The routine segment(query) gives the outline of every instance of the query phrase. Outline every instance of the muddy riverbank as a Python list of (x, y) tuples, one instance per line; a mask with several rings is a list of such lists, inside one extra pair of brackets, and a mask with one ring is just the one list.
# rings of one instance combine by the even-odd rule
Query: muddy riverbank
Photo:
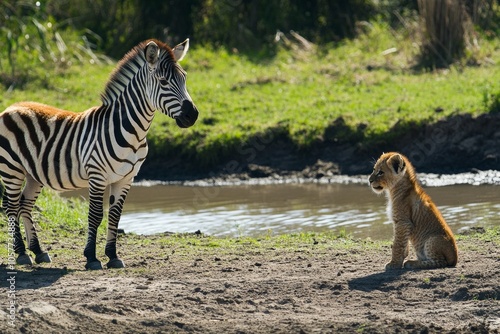
[(468, 114), (458, 114), (431, 124), (404, 124), (396, 123), (388, 133), (378, 137), (366, 137), (364, 133), (365, 125), (360, 125), (358, 130), (349, 130), (341, 118), (336, 121), (312, 147), (306, 150), (300, 150), (285, 136), (277, 129), (261, 136), (257, 135), (231, 152), (224, 149), (222, 162), (214, 166), (200, 166), (195, 158), (197, 152), (190, 152), (189, 157), (179, 155), (164, 157), (153, 156), (147, 158), (137, 179), (174, 180), (181, 181), (197, 179), (218, 179), (230, 178), (243, 180), (265, 178), (295, 178), (318, 179), (341, 175), (350, 175), (369, 174), (375, 161), (382, 152), (398, 151), (409, 157), (418, 172), (441, 174), (473, 173), (490, 170), (500, 170), (500, 113), (491, 113), (474, 117)]

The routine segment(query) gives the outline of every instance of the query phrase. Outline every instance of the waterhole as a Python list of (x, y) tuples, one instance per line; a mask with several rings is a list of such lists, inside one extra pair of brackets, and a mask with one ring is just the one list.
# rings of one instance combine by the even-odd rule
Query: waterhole
[[(206, 234), (217, 236), (251, 236), (255, 237), (288, 233), (331, 231), (335, 233), (348, 233), (360, 238), (387, 239), (392, 238), (392, 223), (387, 219), (385, 195), (375, 195), (366, 184), (325, 184), (306, 183), (300, 184), (244, 185), (210, 186), (156, 185), (150, 186), (134, 185), (130, 190), (119, 226), (127, 233), (148, 234), (167, 232), (193, 232), (199, 230)], [(487, 227), (500, 225), (500, 187), (493, 185), (453, 185), (438, 187), (426, 187), (427, 193), (431, 196), (455, 234), (466, 227)], [(73, 193), (69, 196), (79, 196), (83, 193)]]

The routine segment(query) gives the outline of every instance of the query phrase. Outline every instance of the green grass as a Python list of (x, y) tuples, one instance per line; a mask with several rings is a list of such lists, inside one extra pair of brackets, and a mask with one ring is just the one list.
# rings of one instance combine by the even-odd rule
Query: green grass
[[(500, 226), (483, 230), (479, 229), (478, 231), (474, 231), (470, 233), (484, 245), (491, 245), (494, 247), (500, 246)], [(456, 239), (460, 241), (461, 240), (467, 239), (470, 235), (456, 235)], [(477, 249), (482, 247), (474, 245), (466, 249), (468, 250)]]
[[(395, 132), (390, 130), (395, 126), (413, 123), (433, 122), (457, 113), (480, 114), (498, 110), (500, 98), (500, 67), (496, 65), (500, 60), (500, 40), (480, 39), (480, 49), (473, 50), (463, 64), (456, 64), (448, 70), (417, 72), (411, 68), (417, 49), (405, 31), (397, 32), (380, 23), (375, 23), (357, 39), (334, 45), (319, 46), (311, 51), (291, 51), (279, 46), (277, 53), (249, 57), (221, 49), (205, 48), (194, 44), (182, 64), (188, 73), (188, 89), (200, 112), (199, 122), (189, 129), (180, 129), (166, 116), (158, 114), (149, 134), (150, 150), (149, 160), (177, 156), (190, 160), (199, 167), (212, 167), (229, 157), (240, 147), (259, 134), (271, 133), (287, 136), (300, 149), (306, 149), (323, 140), (339, 141), (391, 139)], [(100, 95), (113, 65), (75, 65), (65, 72), (47, 73), (49, 85), (41, 86), (35, 82), (26, 84), (24, 90), (2, 91), (0, 95), (0, 110), (19, 100), (32, 100), (79, 112), (100, 103)], [(340, 117), (346, 126), (342, 132), (336, 126), (335, 131), (328, 130)], [(465, 66), (472, 58), (482, 66)], [(398, 51), (384, 55), (384, 51), (392, 48)]]

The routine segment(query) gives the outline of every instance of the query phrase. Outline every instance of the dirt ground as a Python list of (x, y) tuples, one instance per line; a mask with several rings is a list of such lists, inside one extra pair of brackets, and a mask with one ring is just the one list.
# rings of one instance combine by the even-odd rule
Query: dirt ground
[[(498, 244), (473, 237), (459, 240), (460, 260), (458, 267), (434, 270), (385, 272), (383, 268), (390, 256), (390, 246), (364, 246), (372, 242), (363, 241), (354, 247), (314, 246), (292, 250), (261, 247), (240, 248), (234, 251), (184, 253), (161, 247), (166, 256), (149, 255), (147, 250), (138, 250), (124, 237), (122, 244), (127, 269), (84, 272), (81, 259), (68, 260), (56, 255), (64, 250), (64, 245), (52, 245), (53, 264), (18, 269), (15, 277), (15, 295), (17, 306), (13, 327), (8, 323), (7, 280), (2, 279), (1, 288), (0, 333), (498, 333), (500, 329), (500, 251)], [(3, 263), (1, 269), (4, 273), (9, 270)]]

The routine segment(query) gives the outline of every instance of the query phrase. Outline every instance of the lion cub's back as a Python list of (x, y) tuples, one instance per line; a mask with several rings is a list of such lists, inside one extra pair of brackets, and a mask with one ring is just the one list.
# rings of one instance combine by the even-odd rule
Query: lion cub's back
[[(446, 258), (448, 265), (455, 266), (458, 260), (458, 250), (453, 233), (443, 217), (441, 213), (430, 197), (421, 188), (416, 191), (417, 197), (414, 202), (414, 209), (412, 213), (412, 218), (414, 226), (414, 232), (411, 238), (414, 245), (417, 250), (422, 247), (428, 248), (442, 252)], [(436, 244), (431, 245), (424, 245), (429, 242)], [(440, 254), (434, 254), (437, 256)]]

